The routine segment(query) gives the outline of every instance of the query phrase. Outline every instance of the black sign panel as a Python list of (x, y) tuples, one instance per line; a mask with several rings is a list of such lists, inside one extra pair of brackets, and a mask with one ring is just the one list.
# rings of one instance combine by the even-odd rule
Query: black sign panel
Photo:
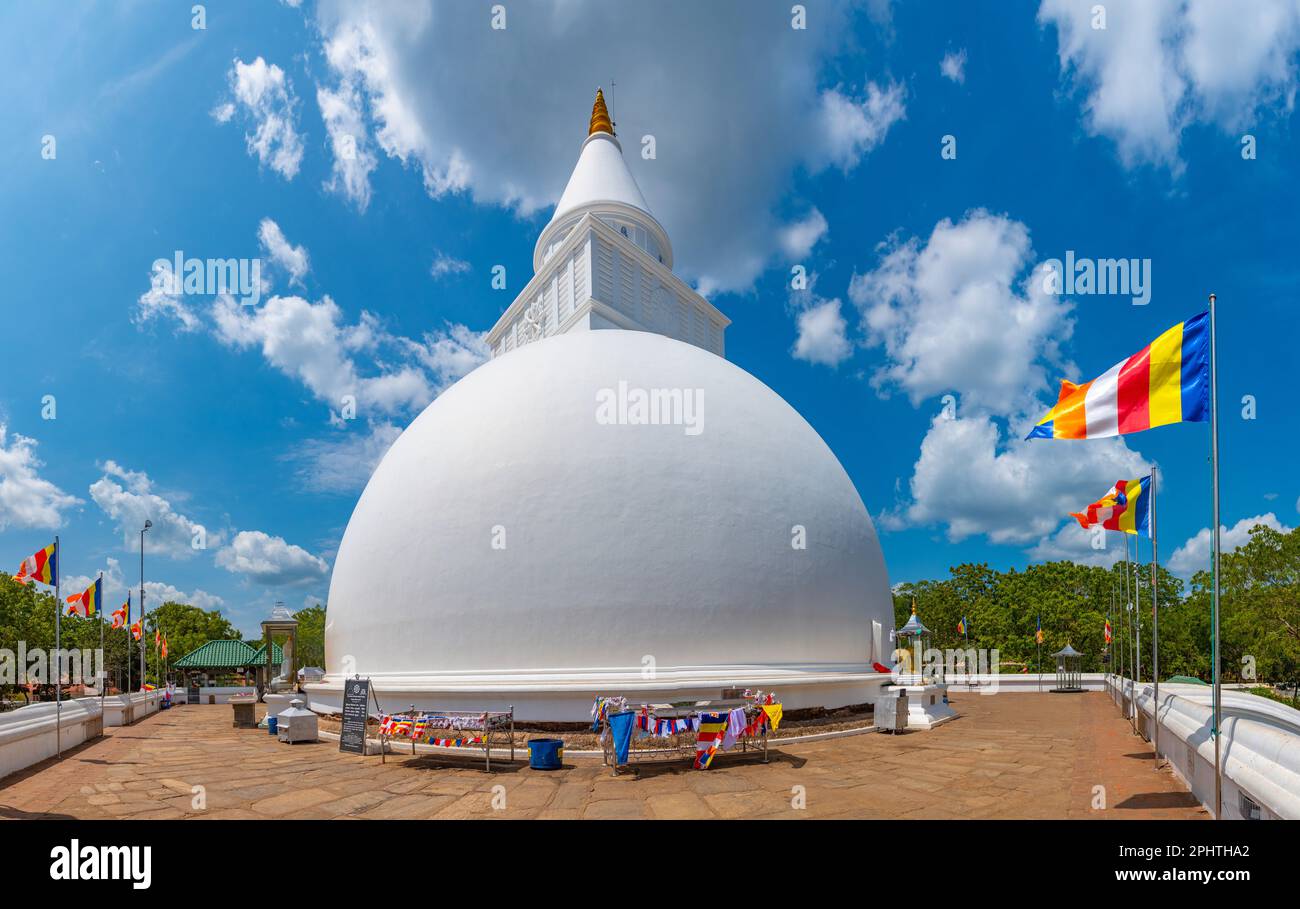
[(340, 737), (340, 751), (361, 754), (365, 753), (366, 726), (370, 695), (370, 681), (366, 679), (353, 679), (345, 681), (344, 686), (342, 725)]

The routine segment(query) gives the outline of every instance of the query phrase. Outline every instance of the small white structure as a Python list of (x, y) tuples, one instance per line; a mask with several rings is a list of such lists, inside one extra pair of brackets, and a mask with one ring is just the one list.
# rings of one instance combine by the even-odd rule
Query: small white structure
[(888, 686), (887, 691), (905, 693), (907, 701), (907, 729), (929, 729), (956, 718), (957, 714), (947, 702), (947, 684), (934, 681), (919, 663), (920, 655), (924, 654), (931, 632), (918, 617), (914, 600), (909, 620), (895, 633), (899, 645), (894, 655), (909, 671), (900, 674), (897, 684)]
[(874, 527), (848, 475), (817, 432), (775, 392), (721, 356), (726, 318), (671, 273), (672, 247), (632, 180), (599, 96), (578, 166), (534, 253), (538, 273), (488, 336), (495, 356), (443, 393), (412, 423), (386, 454), (360, 498), (340, 545), (331, 582), (324, 680), (304, 685), (315, 710), (339, 712), (345, 675), (369, 678), (382, 709), (513, 709), (521, 720), (584, 721), (596, 693), (664, 701), (717, 697), (728, 687), (776, 690), (787, 710), (867, 703), (890, 678), (872, 667), (893, 624), (888, 576)]

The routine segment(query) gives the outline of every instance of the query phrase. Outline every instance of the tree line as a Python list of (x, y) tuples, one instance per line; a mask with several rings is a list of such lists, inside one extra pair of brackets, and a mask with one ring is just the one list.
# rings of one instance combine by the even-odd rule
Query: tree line
[[(1126, 600), (1126, 571), (1140, 588), (1140, 619), (1143, 677), (1150, 679), (1152, 636), (1151, 565), (1121, 562), (1109, 568), (1060, 561), (997, 572), (984, 563), (955, 565), (947, 578), (898, 585), (893, 593), (896, 626), (901, 627), (909, 617), (914, 597), (919, 618), (932, 632), (933, 646), (941, 649), (974, 647), (999, 650), (1003, 672), (1021, 671), (1021, 663), (1035, 672), (1039, 658), (1035, 635), (1040, 617), (1045, 639), (1041, 649), (1043, 671), (1055, 671), (1051, 654), (1069, 644), (1082, 653), (1083, 672), (1106, 672), (1121, 645), (1120, 613)], [(1262, 525), (1254, 528), (1246, 545), (1221, 557), (1220, 603), (1221, 676), (1224, 681), (1257, 681), (1292, 686), (1300, 675), (1300, 527), (1285, 534)], [(1211, 571), (1199, 571), (1188, 584), (1161, 567), (1157, 576), (1160, 606), (1160, 678), (1180, 675), (1209, 681), (1211, 660)], [(1116, 639), (1107, 650), (1103, 628), (1108, 616)], [(969, 641), (957, 629), (963, 616), (968, 621)], [(1124, 616), (1124, 631), (1131, 635), (1131, 617)]]
[[(167, 672), (177, 659), (212, 640), (243, 640), (242, 633), (218, 610), (203, 610), (188, 604), (168, 601), (147, 613), (141, 642), (130, 641), (132, 688), (139, 689), (139, 647), (145, 646), (146, 681), (159, 686), (166, 681)], [(0, 647), (13, 652), (13, 661), (21, 641), (29, 654), (37, 648), (51, 653), (55, 646), (55, 597), (49, 592), (0, 577)], [(298, 666), (324, 666), (324, 607), (319, 604), (294, 614), (298, 622)], [(111, 609), (104, 612), (104, 662), (112, 687), (124, 686), (127, 675), (128, 631), (111, 628)], [(85, 618), (63, 615), (60, 625), (60, 646), (65, 650), (92, 651), (100, 647), (100, 617)], [(15, 679), (0, 678), (0, 697), (10, 699), (19, 693), (52, 698), (53, 684), (42, 685), (31, 691)], [(165, 664), (154, 641), (157, 628), (167, 637), (169, 654)], [(260, 647), (263, 640), (249, 640), (251, 646)]]

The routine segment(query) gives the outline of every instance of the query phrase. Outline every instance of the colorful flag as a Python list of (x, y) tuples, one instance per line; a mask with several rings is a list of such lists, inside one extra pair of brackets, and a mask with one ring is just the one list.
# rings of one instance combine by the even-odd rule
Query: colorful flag
[(966, 626), (965, 617), (963, 616), (959, 621), (957, 625), (957, 634), (965, 634)]
[(128, 591), (128, 600), (117, 610), (112, 613), (112, 629), (125, 628), (129, 615), (131, 599), (130, 593)]
[(94, 581), (86, 590), (81, 593), (67, 597), (66, 601), (69, 605), (67, 611), (68, 615), (78, 615), (84, 618), (88, 618), (96, 614), (102, 602), (102, 577)]
[(1108, 530), (1120, 531), (1150, 538), (1151, 515), (1150, 476), (1137, 479), (1117, 481), (1102, 499), (1087, 506), (1083, 513), (1070, 513), (1084, 529), (1099, 525)]
[(1112, 642), (1112, 627), (1108, 617), (1107, 618), (1104, 625), (1104, 638), (1106, 643), (1108, 644)]
[(155, 633), (155, 646), (160, 646), (162, 638), (160, 628), (156, 628)]
[(51, 544), (37, 552), (23, 561), (17, 573), (13, 576), (16, 581), (23, 583), (33, 580), (52, 586), (58, 585), (58, 570), (56, 544)]
[(137, 621), (130, 626), (130, 632), (136, 641), (140, 641), (143, 634), (142, 623), (142, 619)]
[(1041, 625), (1041, 615), (1037, 618), (1036, 643), (1040, 645), (1044, 642), (1044, 634)]
[(762, 711), (766, 716), (772, 730), (776, 732), (783, 715), (783, 706), (778, 703), (769, 703), (762, 706)]
[(1094, 380), (1079, 385), (1062, 379), (1057, 402), (1030, 432), (1027, 438), (1088, 439), (1127, 434), (1177, 422), (1200, 422), (1209, 421), (1209, 313), (1202, 313), (1168, 330), (1136, 354), (1120, 362)]
[(161, 658), (165, 660), (168, 655), (168, 647), (166, 638), (163, 636), (161, 644)]

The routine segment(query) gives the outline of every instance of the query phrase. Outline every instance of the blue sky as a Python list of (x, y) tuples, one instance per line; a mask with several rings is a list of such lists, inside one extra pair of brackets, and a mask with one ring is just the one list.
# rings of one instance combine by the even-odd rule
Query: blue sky
[[(1107, 442), (1020, 442), (1064, 377), (1087, 381), (1219, 295), (1223, 516), (1231, 545), (1257, 520), (1289, 528), (1299, 520), (1293, 449), (1300, 435), (1286, 390), (1296, 365), (1294, 103), (1300, 12), (1278, 1), (1235, 19), (1214, 2), (1110, 3), (1101, 29), (1086, 2), (1010, 3), (992, 18), (974, 4), (807, 3), (806, 29), (792, 28), (790, 4), (507, 4), (505, 28), (493, 28), (491, 4), (341, 3), (211, 3), (199, 24), (186, 3), (19, 3), (0, 9), (0, 33), (11, 75), (0, 87), (0, 254), (6, 339), (0, 407), (0, 555), (13, 565), (59, 532), (69, 578), (106, 571), (114, 599), (138, 579), (137, 528), (150, 516), (148, 593), (221, 608), (248, 633), (279, 599), (294, 609), (326, 597), (331, 560), (362, 484), (387, 443), (427, 402), (481, 359), (483, 334), (531, 276), (531, 249), (577, 158), (595, 86), (606, 85), (631, 169), (674, 242), (678, 271), (731, 317), (727, 356), (779, 392), (811, 422), (841, 459), (878, 526), (893, 582), (935, 577), (963, 560), (1008, 567), (1054, 558), (1106, 561), (1064, 515), (1154, 462), (1162, 467), (1161, 551), (1184, 577), (1204, 563), (1210, 513), (1207, 425), (1179, 425)], [(166, 294), (151, 265), (178, 252), (201, 258), (259, 259), (269, 286), (251, 308), (208, 294)], [(1048, 295), (1035, 269), (1070, 250), (1080, 257), (1150, 260), (1151, 301), (1139, 307), (1127, 295)], [(814, 278), (810, 292), (790, 289), (795, 264)], [(507, 290), (491, 289), (492, 266), (506, 267)], [(656, 158), (639, 155), (643, 135), (656, 136)], [(956, 399), (955, 420), (941, 417), (945, 393)], [(1255, 419), (1242, 418), (1244, 395), (1255, 397)]]

